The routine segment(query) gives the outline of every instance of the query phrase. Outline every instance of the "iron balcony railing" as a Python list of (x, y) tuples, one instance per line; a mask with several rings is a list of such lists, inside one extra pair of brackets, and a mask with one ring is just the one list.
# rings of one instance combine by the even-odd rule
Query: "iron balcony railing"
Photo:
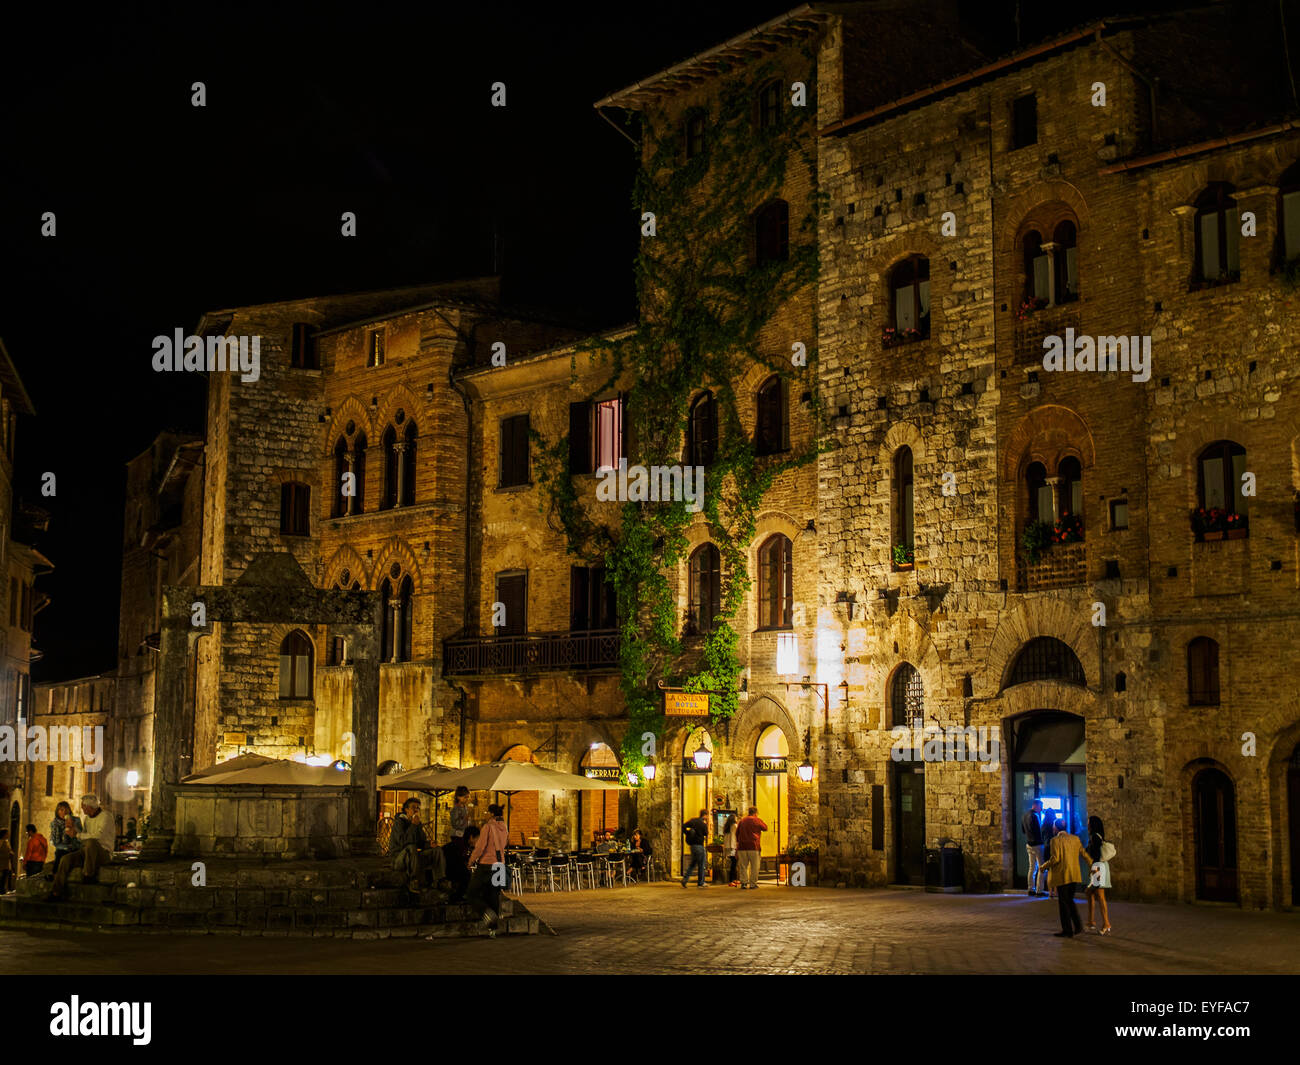
[(570, 671), (591, 672), (617, 670), (619, 660), (619, 636), (617, 630), (586, 631), (489, 637), (452, 638), (444, 641), (444, 674), (449, 675), (522, 674), (551, 671)]

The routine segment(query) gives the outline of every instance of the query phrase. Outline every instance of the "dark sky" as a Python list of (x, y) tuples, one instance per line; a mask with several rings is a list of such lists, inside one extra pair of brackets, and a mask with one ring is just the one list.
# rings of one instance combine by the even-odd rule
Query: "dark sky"
[[(179, 5), (168, 14), (140, 4), (113, 4), (98, 18), (64, 5), (9, 5), (0, 19), (0, 331), (38, 411), (19, 427), (16, 494), (51, 511), (51, 528), (36, 541), (57, 568), (39, 584), (53, 600), (37, 619), (35, 680), (64, 679), (114, 668), (125, 464), (164, 427), (203, 429), (203, 389), (198, 377), (152, 373), (152, 337), (193, 327), (205, 309), (491, 273), (494, 229), (500, 236), (507, 297), (607, 325), (633, 317), (631, 272), (636, 236), (630, 193), (635, 161), (631, 146), (593, 111), (593, 100), (796, 6), (793, 2), (605, 4), (471, 2), (460, 4)], [(1010, 48), (1013, 2), (974, 0), (970, 33), (997, 54)], [(1078, 23), (1112, 6), (1023, 3), (1025, 37)], [(340, 213), (358, 214), (358, 237), (340, 237)], [(488, 106), (493, 81), (507, 83), (508, 107)], [(57, 496), (40, 498), (41, 473), (57, 473)], [(57, 213), (57, 237), (39, 236), (44, 211)], [(206, 83), (207, 107), (189, 103), (194, 81)]]

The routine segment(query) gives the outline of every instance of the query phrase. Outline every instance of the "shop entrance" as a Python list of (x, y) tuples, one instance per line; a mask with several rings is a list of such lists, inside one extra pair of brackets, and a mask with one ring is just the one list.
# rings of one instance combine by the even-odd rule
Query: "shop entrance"
[(1291, 901), (1293, 906), (1300, 906), (1300, 745), (1296, 746), (1289, 761), (1287, 775), (1288, 816), (1291, 880)]
[[(688, 821), (699, 816), (701, 810), (711, 811), (711, 767), (713, 746), (708, 732), (702, 729), (689, 736), (685, 746), (679, 816), (679, 838), (674, 849), (678, 855), (679, 865), (676, 872), (678, 876), (689, 866), (689, 854), (681, 828)], [(707, 825), (711, 820), (711, 814), (706, 812), (705, 819)]]
[(896, 882), (901, 884), (920, 885), (924, 883), (925, 844), (925, 762), (895, 762), (894, 767), (894, 821)]
[[(605, 791), (585, 791), (579, 793), (579, 816), (577, 837), (580, 846), (594, 844), (596, 835), (619, 828), (619, 792), (615, 790)], [(589, 778), (617, 781), (621, 774), (620, 763), (613, 750), (605, 743), (595, 743), (583, 756), (579, 772)]]
[(779, 726), (769, 725), (760, 734), (755, 747), (754, 794), (759, 817), (769, 828), (761, 835), (760, 867), (762, 874), (778, 875), (777, 856), (785, 852), (788, 841), (788, 741)]
[(1042, 821), (1064, 819), (1068, 831), (1086, 840), (1087, 811), (1086, 790), (1086, 735), (1084, 718), (1055, 710), (1038, 710), (1012, 722), (1010, 728), (1013, 746), (1011, 820), (1014, 825), (1014, 886), (1026, 888), (1028, 883), (1028, 862), (1023, 817), (1036, 799), (1043, 803)]
[(1234, 902), (1238, 901), (1237, 886), (1235, 799), (1232, 781), (1219, 769), (1207, 768), (1197, 774), (1193, 782), (1194, 820), (1196, 860), (1196, 896), (1201, 900)]

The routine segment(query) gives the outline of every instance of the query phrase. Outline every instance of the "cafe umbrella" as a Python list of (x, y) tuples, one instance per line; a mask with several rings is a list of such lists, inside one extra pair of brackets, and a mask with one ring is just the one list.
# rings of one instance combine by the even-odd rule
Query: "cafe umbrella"
[(456, 785), (446, 786), (438, 782), (443, 775), (458, 771), (451, 767), (436, 762), (419, 768), (383, 777), (384, 783), (379, 785), (379, 790), (420, 791), (432, 794), (434, 798), (434, 809), (431, 824), (436, 831), (440, 797), (444, 794), (455, 790)]

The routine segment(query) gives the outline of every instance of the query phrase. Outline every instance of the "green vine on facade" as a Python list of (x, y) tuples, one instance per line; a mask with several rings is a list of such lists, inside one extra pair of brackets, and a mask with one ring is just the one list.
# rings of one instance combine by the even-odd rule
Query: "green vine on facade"
[[(779, 123), (757, 129), (755, 89), (781, 72), (737, 69), (725, 75), (708, 111), (692, 110), (705, 118), (703, 149), (687, 160), (681, 124), (661, 109), (641, 114), (642, 164), (635, 183), (634, 207), (655, 216), (655, 236), (643, 236), (635, 268), (640, 319), (628, 333), (583, 344), (579, 352), (609, 370), (589, 401), (631, 382), (624, 416), (629, 465), (676, 466), (683, 464), (683, 439), (692, 400), (708, 388), (718, 404), (718, 439), (715, 460), (705, 468), (703, 513), (721, 560), (720, 609), (711, 632), (685, 641), (672, 575), (686, 560), (693, 517), (685, 500), (584, 502), (570, 467), (568, 435), (549, 442), (533, 431), (544, 508), (565, 535), (570, 553), (591, 564), (602, 564), (614, 585), (619, 619), (621, 688), (630, 724), (622, 749), (624, 769), (639, 770), (647, 758), (642, 735), (664, 736), (661, 685), (711, 693), (710, 714), (715, 720), (735, 714), (742, 674), (737, 618), (751, 585), (748, 556), (763, 498), (778, 476), (815, 459), (821, 424), (809, 295), (809, 336), (778, 336), (768, 328), (781, 308), (800, 292), (810, 292), (817, 273), (816, 226), (822, 205), (815, 187), (813, 57), (807, 52), (807, 106), (792, 107), (787, 83)], [(814, 429), (809, 443), (777, 454), (760, 454), (741, 417), (741, 404), (751, 404), (755, 364), (781, 376), (792, 405), (805, 393)], [(788, 203), (788, 257), (759, 264), (754, 253), (754, 212), (779, 196)], [(796, 342), (806, 346), (806, 365), (791, 358)], [(787, 166), (793, 161), (803, 171), (787, 183)], [(790, 188), (807, 190), (796, 203)]]

